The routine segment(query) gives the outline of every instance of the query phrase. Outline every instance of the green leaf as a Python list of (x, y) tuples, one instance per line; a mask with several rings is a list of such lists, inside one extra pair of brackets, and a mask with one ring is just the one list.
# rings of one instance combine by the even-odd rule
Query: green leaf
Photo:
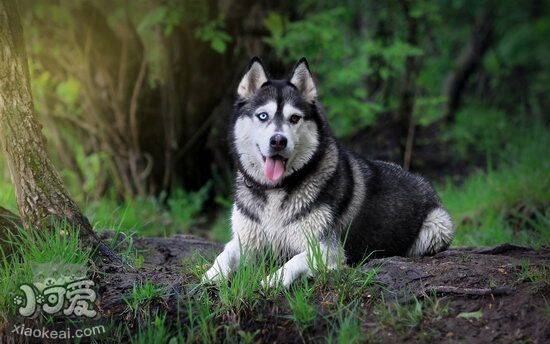
[(207, 22), (206, 24), (196, 30), (195, 35), (200, 40), (205, 42), (209, 42), (212, 49), (218, 53), (222, 53), (225, 52), (228, 43), (232, 41), (232, 37), (225, 31), (225, 23), (223, 17), (220, 17), (215, 20)]
[(75, 78), (70, 78), (60, 83), (59, 83), (56, 89), (56, 93), (63, 102), (70, 105), (75, 104), (80, 94), (80, 83)]
[(283, 34), (284, 33), (285, 21), (282, 15), (278, 13), (274, 12), (269, 12), (264, 22), (265, 27), (269, 30), (273, 38), (280, 38)]
[(468, 319), (473, 318), (479, 320), (481, 319), (483, 315), (483, 312), (480, 308), (478, 311), (472, 312), (463, 312), (457, 315), (457, 317), (462, 318)]
[(164, 6), (160, 6), (146, 14), (140, 23), (139, 22), (138, 28), (138, 32), (143, 32), (149, 30), (156, 25), (164, 22), (166, 18), (168, 13), (168, 9)]

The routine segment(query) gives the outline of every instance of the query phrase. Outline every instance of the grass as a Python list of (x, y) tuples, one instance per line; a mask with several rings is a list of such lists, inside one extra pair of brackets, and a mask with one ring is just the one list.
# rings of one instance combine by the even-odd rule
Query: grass
[(340, 344), (355, 343), (360, 343), (365, 342), (365, 334), (361, 324), (361, 309), (355, 304), (353, 304), (348, 307), (343, 307), (338, 310), (336, 315), (333, 320), (332, 332), (327, 339), (327, 343), (336, 343)]
[[(263, 288), (260, 283), (279, 267), (272, 258), (272, 254), (267, 253), (252, 260), (245, 254), (229, 280), (223, 279), (214, 284), (203, 284), (191, 285), (186, 296), (182, 301), (186, 310), (186, 323), (184, 331), (187, 342), (214, 342), (223, 336), (226, 341), (251, 342), (259, 335), (257, 330), (248, 331), (243, 329), (238, 319), (243, 316), (250, 317), (261, 316), (259, 311), (274, 304), (295, 323), (298, 331), (307, 337), (307, 332), (318, 320), (330, 327), (332, 341), (341, 343), (358, 342), (364, 338), (360, 320), (361, 308), (356, 301), (374, 285), (374, 279), (377, 273), (376, 269), (367, 271), (360, 268), (345, 268), (341, 270), (319, 270), (320, 275), (311, 281), (305, 278), (297, 281), (287, 290), (279, 285), (273, 288)], [(183, 274), (199, 280), (210, 265), (203, 257), (196, 255), (186, 262)], [(333, 303), (328, 304), (329, 316), (320, 314), (316, 306), (318, 295), (336, 295)]]
[(548, 320), (549, 318), (550, 320), (550, 302), (549, 304), (547, 300), (543, 306), (541, 306), (542, 310), (542, 312)]
[(376, 276), (378, 272), (378, 268), (366, 270), (360, 267), (343, 267), (340, 269), (335, 270), (328, 274), (328, 278), (326, 282), (319, 281), (319, 288), (322, 289), (333, 288), (337, 290), (337, 303), (340, 305), (345, 305), (354, 300), (356, 300), (369, 293), (371, 289), (375, 284)]
[(15, 191), (11, 183), (3, 182), (0, 179), (0, 206), (1, 206), (11, 211), (16, 213), (17, 211), (17, 205), (15, 195)]
[(545, 285), (550, 285), (550, 267), (544, 265), (536, 266), (531, 264), (525, 260), (520, 261), (518, 277), (521, 282), (537, 283), (541, 283)]
[(200, 216), (205, 201), (211, 187), (209, 183), (196, 192), (189, 192), (179, 189), (175, 190), (164, 205), (155, 197), (128, 199), (121, 203), (109, 197), (91, 202), (85, 207), (87, 214), (96, 229), (113, 229), (113, 225), (119, 231), (126, 233), (135, 233), (141, 236), (168, 236), (179, 233), (190, 233), (193, 227), (203, 221)]
[(292, 318), (301, 330), (303, 330), (311, 326), (317, 317), (317, 311), (312, 301), (314, 294), (314, 289), (307, 285), (305, 287), (299, 285), (292, 288), (285, 293), (286, 300), (288, 301), (292, 314)]
[(417, 328), (420, 324), (423, 318), (423, 305), (421, 301), (415, 299), (413, 303), (408, 304), (392, 303), (381, 302), (378, 309), (374, 313), (378, 313), (379, 321), (382, 326), (389, 327), (399, 334), (405, 334)]
[(222, 279), (218, 284), (218, 295), (220, 304), (225, 310), (240, 311), (245, 307), (249, 309), (253, 309), (261, 299), (260, 294), (265, 298), (275, 297), (282, 289), (281, 285), (271, 288), (263, 288), (262, 283), (268, 275), (276, 271), (277, 267), (274, 260), (272, 259), (273, 255), (268, 252), (255, 259), (248, 258), (245, 253), (241, 259), (230, 280), (226, 279)]
[(231, 215), (230, 211), (224, 210), (226, 211), (221, 211), (221, 215), (218, 215), (211, 228), (208, 234), (209, 238), (217, 242), (226, 243), (231, 239), (231, 228), (230, 221)]
[(144, 306), (153, 301), (161, 298), (165, 296), (166, 292), (162, 286), (158, 286), (148, 281), (141, 284), (134, 285), (131, 293), (129, 297), (125, 298), (125, 302), (132, 312), (136, 312), (139, 310), (144, 308)]
[[(244, 253), (230, 280), (222, 279), (214, 284), (200, 282), (194, 285), (190, 285), (182, 301), (185, 311), (186, 322), (184, 332), (186, 342), (201, 342), (208, 343), (217, 342), (219, 338), (219, 332), (223, 331), (227, 340), (238, 342), (251, 342), (258, 333), (241, 330), (237, 324), (226, 321), (220, 322), (220, 318), (233, 318), (238, 314), (245, 312), (252, 312), (268, 300), (273, 300), (281, 295), (282, 289), (278, 288), (266, 290), (260, 284), (269, 273), (275, 271), (276, 266), (271, 254), (267, 253), (255, 259), (250, 259)], [(202, 276), (211, 265), (211, 261), (195, 253), (192, 258), (185, 262), (182, 273), (199, 281)]]
[(550, 179), (547, 174), (550, 169), (550, 137), (543, 126), (516, 130), (510, 138), (511, 143), (500, 151), (498, 168), (489, 167), (488, 171), (479, 171), (469, 176), (462, 185), (454, 185), (449, 182), (440, 190), (441, 198), (458, 225), (454, 245), (461, 246), (466, 245), (470, 246), (493, 245), (505, 242), (510, 242), (538, 247), (550, 244), (550, 208), (548, 207), (550, 198)]
[(375, 326), (374, 333), (384, 333), (390, 330), (402, 337), (419, 330), (419, 334), (430, 334), (425, 332), (431, 329), (423, 329), (422, 324), (424, 320), (440, 320), (451, 312), (447, 303), (443, 301), (435, 295), (429, 295), (421, 299), (414, 298), (411, 302), (406, 303), (390, 302), (385, 302), (383, 296), (381, 301), (374, 306), (373, 312), (377, 321)]
[[(10, 234), (4, 241), (12, 248), (12, 253), (8, 255), (2, 252), (1, 256), (0, 283), (0, 305), (0, 314), (5, 320), (8, 315), (15, 313), (15, 307), (11, 300), (14, 295), (19, 294), (18, 287), (22, 284), (42, 282), (44, 278), (50, 278), (59, 279), (66, 269), (76, 266), (81, 268), (85, 271), (89, 263), (90, 251), (80, 247), (78, 241), (78, 234), (76, 230), (64, 223), (54, 223), (51, 230), (45, 229), (30, 231), (22, 229)], [(42, 268), (49, 271), (41, 272)]]
[(218, 328), (219, 327), (215, 322), (215, 318), (220, 311), (214, 311), (214, 303), (211, 297), (208, 293), (201, 293), (199, 297), (195, 298), (189, 298), (187, 301), (187, 313), (188, 321), (185, 333), (187, 333), (188, 341), (193, 342), (199, 342), (210, 343), (214, 342), (217, 336)]
[(177, 337), (167, 328), (166, 322), (164, 316), (156, 316), (153, 321), (144, 328), (140, 329), (136, 335), (132, 337), (131, 344), (156, 344), (177, 343), (179, 342)]

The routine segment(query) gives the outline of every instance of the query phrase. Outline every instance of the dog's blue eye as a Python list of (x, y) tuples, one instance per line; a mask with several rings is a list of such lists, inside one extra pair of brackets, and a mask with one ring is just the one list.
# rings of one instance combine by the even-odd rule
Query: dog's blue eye
[(263, 113), (260, 113), (256, 115), (259, 120), (263, 122), (264, 121), (266, 121), (269, 117), (267, 113), (265, 112), (261, 112)]

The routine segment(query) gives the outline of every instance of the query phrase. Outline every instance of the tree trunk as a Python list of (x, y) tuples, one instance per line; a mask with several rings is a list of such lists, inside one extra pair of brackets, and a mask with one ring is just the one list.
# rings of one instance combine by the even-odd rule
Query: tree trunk
[[(414, 109), (416, 85), (416, 80), (418, 73), (419, 66), (417, 57), (411, 55), (406, 57), (405, 66), (405, 75), (402, 81), (402, 87), (400, 95), (400, 100), (398, 110), (398, 126), (401, 132), (401, 136), (406, 138), (404, 149), (403, 168), (408, 171), (411, 164), (415, 130), (414, 113)], [(407, 24), (407, 36), (406, 40), (409, 45), (417, 47), (418, 43), (418, 23), (416, 18), (411, 15), (410, 3), (404, 0), (400, 2)]]
[(459, 57), (455, 69), (446, 77), (443, 87), (445, 95), (447, 99), (445, 112), (445, 116), (447, 123), (455, 123), (456, 113), (460, 106), (465, 88), (470, 77), (475, 73), (482, 62), (485, 53), (491, 45), (493, 37), (495, 12), (494, 7), (490, 4), (483, 11), (478, 19), (469, 42)]
[(83, 245), (98, 244), (101, 252), (116, 260), (121, 261), (108, 248), (99, 241), (89, 222), (69, 195), (48, 156), (44, 137), (41, 131), (41, 127), (35, 115), (29, 80), (29, 74), (21, 24), (16, 3), (12, 0), (0, 0), (0, 143), (6, 155), (11, 178), (15, 188), (21, 219), (26, 229), (45, 229), (51, 224), (51, 220), (67, 220), (69, 224), (79, 229), (80, 239)]

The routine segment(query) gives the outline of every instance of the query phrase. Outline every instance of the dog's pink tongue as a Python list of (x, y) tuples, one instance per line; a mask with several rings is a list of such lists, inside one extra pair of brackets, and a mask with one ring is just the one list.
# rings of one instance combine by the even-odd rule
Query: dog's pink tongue
[(267, 156), (264, 165), (264, 173), (267, 179), (271, 181), (271, 182), (275, 182), (280, 179), (284, 172), (285, 168), (283, 162), (279, 159), (275, 159), (268, 157)]

